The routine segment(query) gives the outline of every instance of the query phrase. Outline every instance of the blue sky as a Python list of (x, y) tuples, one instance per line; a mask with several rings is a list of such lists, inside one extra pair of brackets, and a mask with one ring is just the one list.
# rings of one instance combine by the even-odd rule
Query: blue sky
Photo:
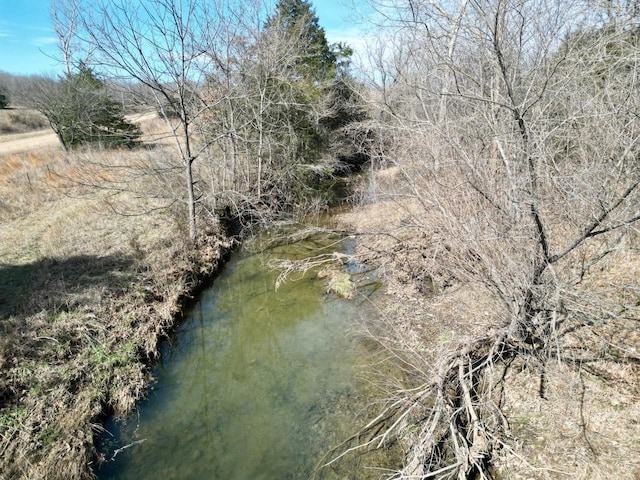
[[(57, 45), (51, 21), (49, 0), (0, 0), (0, 70), (16, 74), (39, 74), (60, 71), (60, 65), (50, 56), (57, 57)], [(350, 0), (311, 0), (319, 19), (320, 25), (325, 28), (328, 40), (332, 42), (344, 41), (355, 49), (362, 40), (362, 35), (355, 25)]]
[(49, 0), (0, 0), (0, 70), (18, 74), (44, 73), (53, 71), (57, 68), (56, 61), (46, 56), (56, 54), (56, 40), (51, 23), (49, 9)]

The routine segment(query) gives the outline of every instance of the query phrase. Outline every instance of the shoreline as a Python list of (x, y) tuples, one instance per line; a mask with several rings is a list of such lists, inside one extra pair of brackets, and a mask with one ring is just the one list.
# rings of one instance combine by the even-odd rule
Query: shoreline
[(153, 213), (142, 216), (119, 215), (105, 208), (114, 202), (104, 193), (69, 189), (49, 173), (75, 167), (56, 151), (4, 155), (0, 211), (0, 369), (0, 479), (90, 479), (96, 458), (94, 437), (101, 429), (101, 422), (108, 414), (124, 415), (143, 397), (161, 342), (178, 326), (182, 309), (220, 270), (236, 244), (218, 223), (201, 223), (202, 234), (195, 248), (188, 244), (174, 219), (166, 212), (153, 210), (161, 204), (153, 200), (122, 196), (117, 207), (136, 205)]
[[(554, 479), (567, 475), (579, 478), (623, 478), (631, 480), (640, 476), (640, 465), (634, 453), (640, 440), (635, 419), (640, 415), (639, 388), (637, 372), (637, 309), (629, 309), (626, 317), (587, 325), (559, 339), (557, 347), (575, 355), (542, 358), (534, 354), (505, 352), (489, 362), (484, 379), (476, 387), (474, 408), (484, 423), (486, 441), (479, 444), (487, 470), (494, 479)], [(381, 201), (362, 205), (340, 216), (341, 223), (353, 229), (359, 241), (354, 256), (359, 262), (380, 265), (384, 285), (380, 293), (381, 324), (367, 333), (403, 364), (404, 381), (398, 380), (381, 415), (386, 415), (395, 426), (383, 434), (399, 440), (405, 449), (405, 467), (399, 475), (418, 478), (431, 473), (430, 449), (448, 427), (447, 419), (437, 425), (428, 423), (434, 415), (438, 392), (455, 394), (454, 390), (436, 390), (449, 365), (458, 366), (457, 359), (469, 352), (480, 363), (504, 328), (505, 312), (486, 286), (453, 277), (440, 264), (435, 271), (424, 264), (431, 252), (429, 221), (422, 216), (420, 204), (405, 197), (382, 197)], [(614, 283), (633, 282), (640, 273), (636, 243), (631, 243), (588, 281), (604, 289)], [(377, 182), (386, 188), (398, 185), (399, 173), (392, 168), (378, 173)], [(449, 469), (456, 466), (457, 458), (449, 458)], [(414, 228), (415, 224), (423, 226), (419, 236)], [(434, 426), (431, 436), (423, 434)], [(611, 345), (618, 349), (610, 354)]]
[[(131, 317), (137, 326), (126, 338), (112, 339), (107, 343), (95, 343), (87, 353), (93, 363), (85, 364), (85, 368), (76, 368), (71, 374), (76, 384), (67, 384), (64, 392), (57, 388), (52, 396), (33, 398), (34, 387), (13, 402), (13, 411), (19, 409), (21, 404), (40, 407), (28, 417), (29, 425), (37, 426), (37, 431), (24, 429), (21, 433), (7, 438), (8, 429), (3, 430), (3, 465), (0, 471), (0, 478), (93, 478), (93, 465), (98, 459), (96, 447), (97, 435), (108, 415), (127, 415), (146, 394), (146, 389), (152, 380), (150, 373), (158, 358), (160, 346), (180, 324), (182, 313), (188, 305), (208, 283), (214, 280), (233, 251), (232, 242), (220, 241), (220, 237), (211, 237), (218, 245), (218, 250), (200, 246), (197, 250), (203, 261), (190, 263), (191, 268), (172, 272), (174, 281), (183, 287), (174, 291), (175, 295), (164, 300), (140, 303), (124, 301), (117, 309), (121, 317)], [(79, 361), (77, 357), (84, 356), (82, 352), (67, 362), (59, 361), (55, 367), (72, 369)], [(41, 433), (53, 431), (56, 424), (68, 427), (57, 431), (56, 438), (47, 438)], [(125, 359), (119, 347), (124, 347), (128, 353), (138, 352)], [(60, 336), (39, 334), (39, 338), (49, 338), (55, 341)], [(100, 315), (99, 310), (88, 306), (92, 315)], [(57, 415), (46, 415), (47, 410), (57, 410)], [(132, 290), (139, 283), (134, 280), (130, 283)], [(12, 411), (3, 405), (2, 414)], [(142, 276), (138, 282), (147, 282)], [(147, 313), (140, 318), (140, 311)], [(79, 403), (83, 405), (79, 415)]]

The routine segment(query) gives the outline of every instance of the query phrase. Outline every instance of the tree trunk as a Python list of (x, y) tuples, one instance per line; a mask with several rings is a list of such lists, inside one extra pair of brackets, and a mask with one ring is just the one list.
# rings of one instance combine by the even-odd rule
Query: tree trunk
[(195, 202), (194, 187), (192, 167), (192, 159), (186, 159), (185, 164), (185, 173), (187, 185), (188, 199), (187, 198), (188, 206), (188, 213), (189, 235), (190, 240), (193, 241), (196, 239), (196, 221)]

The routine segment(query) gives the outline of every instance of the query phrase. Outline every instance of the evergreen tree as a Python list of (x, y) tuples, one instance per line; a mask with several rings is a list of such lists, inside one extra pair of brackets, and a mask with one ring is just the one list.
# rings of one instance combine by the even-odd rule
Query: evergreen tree
[[(247, 38), (247, 43), (235, 42), (230, 56), (208, 78), (205, 97), (208, 104), (215, 107), (210, 110), (207, 137), (219, 145), (223, 164), (228, 166), (229, 172), (222, 175), (220, 191), (240, 191), (250, 204), (272, 207), (273, 211), (316, 203), (317, 198), (327, 198), (321, 184), (336, 171), (336, 167), (345, 163), (341, 143), (351, 140), (342, 134), (350, 122), (356, 120), (357, 102), (348, 73), (350, 49), (329, 43), (309, 0), (280, 0), (256, 37)], [(347, 154), (350, 160), (354, 157), (350, 150)]]
[(5, 86), (0, 84), (0, 109), (8, 108), (7, 107), (9, 102), (8, 97), (7, 90)]
[(35, 107), (46, 116), (65, 149), (69, 150), (83, 145), (98, 144), (107, 148), (113, 148), (121, 146), (133, 146), (141, 134), (139, 128), (125, 119), (122, 105), (111, 98), (106, 92), (104, 84), (87, 66), (81, 64), (77, 72), (68, 74), (58, 82), (45, 82), (33, 101)]
[(352, 49), (340, 44), (328, 44), (324, 29), (319, 25), (319, 20), (309, 0), (279, 0), (276, 6), (275, 14), (268, 19), (265, 26), (265, 34), (272, 39), (277, 38), (286, 45), (295, 44), (294, 59), (289, 69), (286, 85), (281, 80), (276, 82), (279, 94), (285, 89), (289, 89), (294, 100), (286, 108), (282, 115), (297, 134), (297, 147), (294, 161), (301, 161), (307, 164), (315, 162), (327, 152), (335, 129), (343, 127), (350, 120), (345, 114), (348, 109), (344, 107), (345, 103), (351, 101), (352, 93), (348, 87), (348, 67)]
[(344, 63), (340, 60), (347, 59), (351, 54), (351, 50), (340, 44), (330, 45), (327, 41), (324, 28), (320, 27), (318, 18), (310, 2), (306, 0), (280, 0), (277, 5), (275, 15), (267, 20), (266, 31), (275, 28), (282, 34), (298, 39), (298, 47), (299, 59), (296, 64), (297, 73), (316, 84), (325, 81), (333, 79), (344, 70)]
[(122, 105), (108, 96), (105, 90), (103, 81), (96, 77), (89, 67), (81, 65), (77, 73), (68, 75), (63, 82), (63, 92), (66, 97), (61, 114), (60, 137), (66, 149), (85, 144), (98, 143), (105, 147), (132, 146), (141, 134), (139, 127), (125, 120)]

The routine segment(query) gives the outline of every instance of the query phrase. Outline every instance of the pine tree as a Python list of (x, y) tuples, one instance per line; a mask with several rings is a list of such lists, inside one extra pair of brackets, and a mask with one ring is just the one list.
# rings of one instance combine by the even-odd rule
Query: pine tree
[(96, 143), (108, 148), (123, 146), (132, 146), (136, 141), (141, 133), (137, 126), (125, 120), (122, 105), (109, 97), (105, 91), (104, 82), (95, 76), (90, 68), (80, 64), (78, 72), (67, 76), (63, 83), (63, 91), (66, 96), (66, 102), (63, 102), (62, 122), (60, 126), (60, 136), (66, 148), (72, 148), (80, 145)]
[[(274, 14), (266, 21), (265, 34), (273, 38), (286, 39), (282, 42), (286, 45), (296, 43), (295, 59), (292, 63), (285, 88), (290, 89), (295, 100), (283, 113), (297, 133), (298, 146), (296, 155), (298, 159), (308, 163), (316, 160), (325, 153), (329, 146), (332, 130), (331, 126), (342, 127), (346, 121), (335, 119), (336, 113), (341, 109), (340, 102), (346, 101), (345, 90), (349, 60), (352, 53), (351, 49), (340, 44), (328, 44), (324, 29), (319, 24), (319, 20), (309, 0), (279, 0)], [(331, 116), (332, 122), (324, 121)]]
[(217, 140), (228, 159), (232, 173), (228, 178), (235, 189), (247, 189), (256, 205), (268, 205), (275, 211), (314, 202), (319, 198), (327, 198), (328, 192), (321, 186), (344, 162), (335, 145), (346, 136), (339, 134), (353, 117), (354, 95), (349, 83), (348, 64), (351, 50), (339, 44), (330, 44), (309, 0), (279, 0), (272, 14), (268, 17), (255, 41), (248, 41), (246, 50), (230, 59), (230, 63), (208, 78), (207, 102), (216, 106), (208, 136)]
[(58, 82), (48, 81), (32, 101), (37, 109), (46, 116), (65, 149), (69, 150), (83, 145), (96, 144), (106, 148), (113, 148), (123, 146), (132, 147), (137, 141), (141, 133), (138, 127), (125, 119), (122, 105), (111, 98), (106, 92), (104, 83), (85, 65), (81, 64), (77, 72), (68, 74)]
[(351, 50), (340, 45), (329, 45), (326, 37), (324, 28), (320, 27), (318, 18), (310, 2), (306, 0), (280, 0), (276, 7), (276, 14), (268, 19), (266, 29), (277, 28), (281, 34), (299, 37), (298, 51), (300, 56), (296, 66), (297, 72), (305, 78), (317, 83), (333, 79), (338, 75), (340, 68), (339, 58), (348, 58), (351, 54)]

